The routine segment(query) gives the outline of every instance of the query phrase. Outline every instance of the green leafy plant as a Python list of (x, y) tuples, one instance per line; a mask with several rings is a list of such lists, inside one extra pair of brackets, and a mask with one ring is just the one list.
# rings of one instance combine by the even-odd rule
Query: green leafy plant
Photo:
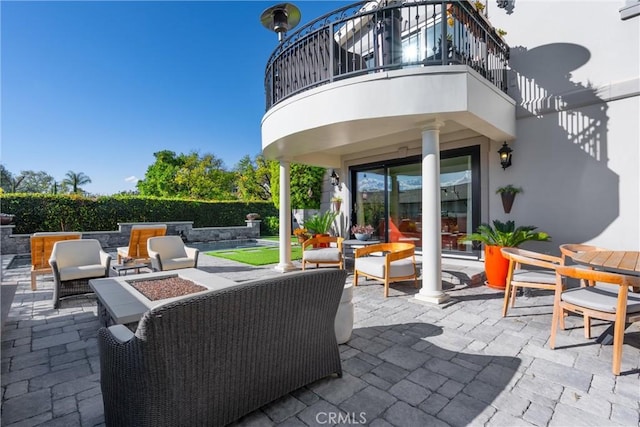
[(546, 232), (536, 232), (537, 227), (533, 226), (518, 226), (516, 229), (514, 221), (508, 221), (504, 223), (498, 220), (493, 220), (493, 227), (488, 224), (483, 224), (478, 227), (476, 232), (468, 235), (459, 241), (466, 242), (478, 241), (487, 245), (492, 245), (506, 247), (516, 247), (527, 241), (548, 241), (552, 238)]
[(316, 234), (327, 234), (330, 230), (333, 223), (338, 215), (338, 212), (327, 211), (321, 214), (317, 214), (308, 219), (304, 221), (304, 227), (310, 231)]
[(509, 184), (509, 185), (501, 187), (500, 187), (496, 190), (496, 194), (500, 194), (507, 193), (515, 194), (522, 193), (523, 189), (520, 187), (514, 187), (513, 185)]
[(335, 196), (331, 198), (331, 202), (342, 202), (343, 199), (342, 198), (338, 196)]

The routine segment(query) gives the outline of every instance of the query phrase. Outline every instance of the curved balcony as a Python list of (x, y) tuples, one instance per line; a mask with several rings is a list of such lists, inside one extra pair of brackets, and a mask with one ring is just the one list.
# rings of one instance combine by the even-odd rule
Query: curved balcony
[(268, 60), (265, 75), (266, 105), (267, 110), (282, 101), (307, 90), (343, 79), (381, 72), (411, 68), (456, 65), (467, 65), (505, 93), (507, 89), (506, 77), (509, 48), (484, 16), (468, 1), (421, 1), (389, 2), (361, 1), (334, 11), (315, 20), (292, 33), (280, 43)]

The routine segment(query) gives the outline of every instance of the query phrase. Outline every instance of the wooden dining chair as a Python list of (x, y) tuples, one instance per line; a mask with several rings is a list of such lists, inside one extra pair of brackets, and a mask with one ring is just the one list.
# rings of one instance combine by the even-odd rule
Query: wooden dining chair
[(558, 257), (546, 254), (510, 247), (501, 249), (503, 256), (509, 260), (509, 266), (505, 289), (503, 309), (503, 318), (507, 315), (509, 304), (514, 307), (518, 288), (532, 288), (548, 290), (555, 290), (556, 282), (555, 268), (561, 265), (562, 260)]
[[(629, 295), (629, 287), (640, 286), (640, 278), (613, 273), (579, 268), (572, 266), (558, 266), (556, 270), (556, 283), (553, 314), (550, 339), (550, 347), (555, 350), (555, 340), (558, 326), (564, 330), (564, 318), (567, 311), (584, 316), (585, 320), (585, 338), (591, 338), (591, 318), (614, 322), (613, 353), (612, 371), (614, 375), (620, 375), (624, 332), (628, 323), (640, 321), (640, 297), (633, 294)], [(618, 292), (610, 292), (597, 286), (587, 286), (569, 289), (562, 288), (564, 277), (574, 278), (588, 281), (608, 283), (618, 287)]]

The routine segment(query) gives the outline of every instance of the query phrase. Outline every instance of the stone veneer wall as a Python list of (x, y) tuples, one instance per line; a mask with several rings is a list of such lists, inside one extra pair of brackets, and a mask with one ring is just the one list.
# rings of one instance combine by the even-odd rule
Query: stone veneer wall
[[(103, 248), (107, 249), (128, 246), (131, 226), (141, 224), (147, 225), (156, 224), (167, 224), (167, 235), (179, 235), (187, 242), (202, 242), (240, 240), (255, 239), (260, 237), (260, 220), (246, 220), (246, 226), (226, 227), (215, 227), (193, 228), (193, 221), (183, 221), (155, 223), (118, 223), (119, 231), (106, 231), (82, 232), (82, 238), (99, 240)], [(2, 225), (0, 229), (1, 234), (0, 249), (0, 254), (30, 254), (30, 234), (13, 234), (14, 225)]]

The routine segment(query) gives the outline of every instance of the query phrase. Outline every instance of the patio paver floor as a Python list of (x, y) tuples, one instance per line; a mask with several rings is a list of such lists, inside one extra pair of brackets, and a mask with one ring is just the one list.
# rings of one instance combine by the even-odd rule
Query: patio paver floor
[[(443, 306), (425, 304), (414, 299), (415, 289), (409, 284), (392, 285), (389, 299), (382, 298), (382, 285), (372, 281), (365, 282), (354, 289), (355, 325), (351, 340), (340, 347), (344, 374), (342, 378), (323, 379), (300, 389), (246, 416), (234, 424), (244, 426), (365, 424), (374, 426), (517, 425), (612, 425), (635, 426), (639, 425), (640, 375), (640, 325), (634, 324), (627, 331), (623, 356), (623, 375), (617, 378), (611, 374), (611, 348), (584, 339), (581, 318), (567, 318), (567, 330), (558, 334), (559, 349), (549, 350), (548, 340), (552, 307), (552, 293), (535, 291), (531, 297), (521, 297), (506, 319), (501, 317), (502, 293), (483, 286), (469, 286), (469, 280), (483, 270), (481, 263), (444, 260), (443, 264), (443, 282), (452, 300)], [(2, 332), (2, 426), (72, 425), (91, 426), (104, 424), (96, 336), (99, 325), (96, 315), (95, 298), (90, 296), (66, 300), (58, 311), (51, 308), (52, 281), (40, 278), (37, 292), (30, 291), (28, 268), (5, 269), (12, 256), (2, 256), (2, 284), (18, 284), (13, 303)], [(198, 268), (238, 281), (279, 274), (272, 266), (254, 267), (201, 254)], [(594, 336), (606, 326), (595, 321)]]

